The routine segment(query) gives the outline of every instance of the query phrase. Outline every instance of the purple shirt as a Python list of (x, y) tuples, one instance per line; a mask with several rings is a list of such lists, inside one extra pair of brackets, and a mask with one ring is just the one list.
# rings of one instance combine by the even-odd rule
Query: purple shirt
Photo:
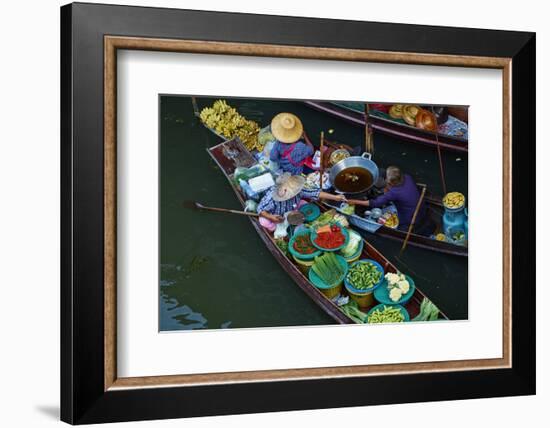
[[(388, 203), (393, 202), (397, 209), (399, 220), (399, 229), (410, 226), (410, 224), (420, 196), (420, 193), (414, 181), (410, 175), (405, 174), (403, 183), (401, 185), (392, 187), (384, 194), (370, 201), (369, 206), (373, 208), (380, 208)], [(415, 225), (421, 224), (426, 213), (426, 207), (424, 201), (423, 201), (418, 213)]]

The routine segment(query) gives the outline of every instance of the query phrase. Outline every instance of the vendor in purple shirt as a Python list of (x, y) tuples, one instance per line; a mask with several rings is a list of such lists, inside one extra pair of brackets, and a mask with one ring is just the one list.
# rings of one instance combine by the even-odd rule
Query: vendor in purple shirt
[(278, 163), (283, 172), (287, 172), (293, 175), (301, 175), (305, 164), (315, 151), (310, 142), (306, 143), (303, 139), (303, 126), (300, 120), (296, 115), (289, 113), (279, 113), (272, 119), (271, 126), (271, 132), (277, 141), (271, 150), (270, 155), (270, 160)]
[[(397, 166), (389, 166), (386, 170), (386, 190), (384, 194), (374, 199), (368, 201), (369, 208), (380, 208), (391, 202), (396, 206), (399, 220), (399, 230), (407, 230), (411, 222), (417, 204), (420, 197), (420, 193), (415, 182), (410, 175), (404, 174)], [(415, 233), (430, 234), (427, 230), (429, 227), (427, 215), (427, 211), (424, 200), (421, 205), (415, 221)]]

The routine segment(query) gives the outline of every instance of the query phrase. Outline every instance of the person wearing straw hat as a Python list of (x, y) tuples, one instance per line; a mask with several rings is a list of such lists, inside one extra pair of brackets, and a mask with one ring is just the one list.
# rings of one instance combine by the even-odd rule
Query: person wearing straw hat
[(304, 199), (313, 200), (322, 199), (326, 199), (340, 202), (345, 201), (344, 195), (334, 195), (317, 189), (308, 189), (304, 188), (306, 179), (302, 176), (285, 173), (277, 178), (276, 184), (267, 191), (260, 201), (257, 207), (257, 211), (260, 215), (260, 223), (269, 230), (273, 230), (277, 224), (284, 220), (285, 213), (295, 210), (305, 203)]
[(304, 129), (302, 123), (298, 117), (291, 113), (284, 112), (278, 114), (272, 119), (271, 126), (271, 132), (277, 141), (271, 150), (270, 157), (270, 161), (278, 163), (283, 172), (288, 172), (294, 175), (298, 175), (302, 173), (304, 167), (315, 151), (310, 142), (305, 143), (303, 139), (304, 135), (303, 133)]

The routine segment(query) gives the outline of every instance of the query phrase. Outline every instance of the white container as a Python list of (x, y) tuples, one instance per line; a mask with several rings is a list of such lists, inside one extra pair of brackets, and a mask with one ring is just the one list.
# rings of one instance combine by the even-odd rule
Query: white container
[(275, 183), (271, 174), (272, 173), (267, 173), (250, 179), (248, 183), (254, 192), (259, 193), (270, 188), (275, 185)]

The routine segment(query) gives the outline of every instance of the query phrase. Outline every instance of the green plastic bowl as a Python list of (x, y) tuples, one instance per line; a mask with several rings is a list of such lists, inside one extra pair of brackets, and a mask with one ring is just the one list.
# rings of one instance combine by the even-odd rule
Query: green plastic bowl
[(415, 289), (415, 284), (411, 277), (407, 275), (405, 276), (409, 283), (410, 287), (409, 291), (405, 294), (396, 302), (392, 301), (389, 295), (389, 290), (387, 287), (387, 281), (385, 278), (380, 286), (374, 292), (374, 296), (377, 301), (383, 304), (388, 305), (405, 305), (412, 297), (414, 293)]
[(341, 229), (342, 234), (344, 235), (345, 239), (344, 243), (338, 247), (332, 248), (326, 248), (322, 247), (315, 243), (315, 238), (316, 240), (317, 236), (316, 230), (312, 230), (311, 235), (311, 241), (314, 246), (319, 249), (319, 250), (332, 252), (341, 250), (343, 248), (348, 244), (349, 240), (349, 233), (347, 229), (336, 223), (330, 223), (330, 226), (337, 224)]
[(346, 260), (342, 256), (336, 255), (336, 257), (340, 263), (344, 270), (343, 274), (335, 283), (331, 284), (326, 283), (316, 274), (312, 268), (310, 268), (308, 275), (310, 281), (316, 288), (323, 289), (327, 289), (332, 288), (342, 283), (348, 271), (348, 264)]
[(381, 274), (381, 277), (379, 281), (371, 287), (367, 289), (359, 289), (354, 287), (348, 279), (346, 274), (344, 282), (347, 290), (353, 294), (362, 295), (368, 294), (374, 292), (378, 288), (379, 288), (384, 280), (384, 269), (379, 263), (374, 260), (370, 259), (360, 259), (360, 260), (353, 262), (350, 267), (354, 266), (361, 263), (369, 263), (375, 266)]
[(310, 228), (305, 230), (302, 230), (294, 234), (289, 241), (288, 249), (291, 254), (298, 259), (303, 260), (312, 260), (317, 256), (321, 255), (322, 251), (318, 250), (318, 249), (314, 252), (310, 254), (304, 254), (300, 253), (295, 250), (293, 245), (295, 241), (297, 236), (305, 235), (309, 235), (311, 241), (311, 232)]
[(320, 210), (318, 206), (312, 203), (308, 203), (299, 208), (299, 211), (303, 213), (305, 218), (306, 223), (307, 222), (311, 222), (318, 218), (320, 214)]
[(382, 304), (382, 303), (375, 306), (368, 311), (366, 319), (368, 320), (368, 317), (375, 311), (379, 309), (384, 309), (385, 306), (390, 306), (393, 308), (398, 308), (404, 317), (404, 321), (402, 322), (406, 322), (410, 321), (410, 317), (407, 310), (402, 306), (400, 305), (390, 305)]
[(340, 250), (339, 255), (343, 256), (350, 264), (350, 260), (355, 261), (362, 253), (364, 246), (364, 241), (362, 238), (358, 246), (358, 250), (352, 255), (348, 257), (345, 257)]

